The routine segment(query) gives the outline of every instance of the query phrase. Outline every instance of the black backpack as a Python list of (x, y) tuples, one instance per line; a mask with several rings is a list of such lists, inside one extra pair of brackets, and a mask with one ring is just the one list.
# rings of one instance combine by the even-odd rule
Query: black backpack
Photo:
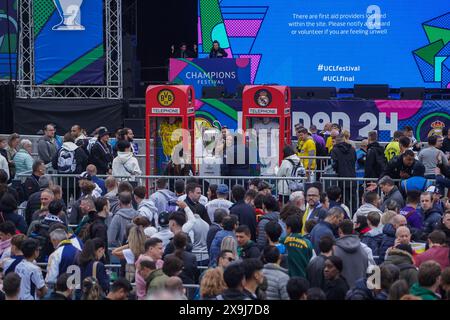
[(37, 260), (39, 262), (45, 261), (46, 257), (50, 255), (53, 250), (53, 245), (51, 244), (49, 231), (50, 227), (54, 222), (49, 222), (42, 219), (34, 228), (32, 232), (29, 237), (38, 241), (40, 251)]
[(329, 156), (328, 155), (328, 153), (326, 147), (325, 147), (321, 144), (315, 141), (316, 152), (316, 156), (319, 157)]
[(387, 165), (387, 160), (382, 149), (380, 148), (372, 148), (368, 151), (371, 152), (372, 152), (376, 155), (375, 156), (376, 167), (371, 169), (374, 170), (377, 176), (380, 176)]

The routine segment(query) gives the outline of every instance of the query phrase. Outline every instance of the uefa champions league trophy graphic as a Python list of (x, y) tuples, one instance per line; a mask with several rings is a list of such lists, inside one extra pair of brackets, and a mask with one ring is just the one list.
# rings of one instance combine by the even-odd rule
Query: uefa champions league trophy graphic
[(61, 23), (53, 27), (52, 30), (75, 31), (85, 30), (85, 27), (81, 23), (81, 10), (80, 8), (84, 0), (53, 0), (54, 3), (62, 19)]

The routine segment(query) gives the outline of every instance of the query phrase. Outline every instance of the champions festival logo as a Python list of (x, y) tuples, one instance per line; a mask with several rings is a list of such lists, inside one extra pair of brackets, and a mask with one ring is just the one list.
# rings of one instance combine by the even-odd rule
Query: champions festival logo
[(235, 71), (226, 72), (222, 71), (214, 72), (192, 71), (186, 72), (186, 78), (192, 80), (197, 80), (198, 85), (213, 86), (224, 85), (224, 80), (231, 79), (236, 79), (237, 76)]

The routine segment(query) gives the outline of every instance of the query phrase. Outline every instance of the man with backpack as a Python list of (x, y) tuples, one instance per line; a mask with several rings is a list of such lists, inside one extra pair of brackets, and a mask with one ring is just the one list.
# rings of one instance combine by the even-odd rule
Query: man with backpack
[(42, 262), (46, 261), (50, 255), (54, 250), (50, 238), (49, 231), (51, 226), (57, 223), (64, 224), (58, 216), (64, 208), (60, 202), (54, 200), (48, 205), (48, 214), (40, 220), (35, 222), (30, 228), (29, 233), (29, 237), (35, 239), (39, 242), (40, 253), (37, 261)]
[(168, 211), (168, 212), (175, 211), (175, 206), (173, 205), (177, 199), (174, 192), (167, 189), (167, 179), (158, 179), (156, 182), (156, 191), (149, 198), (155, 205), (159, 212)]
[(114, 216), (108, 229), (108, 238), (109, 246), (113, 246), (117, 247), (121, 246), (126, 239), (126, 232), (127, 226), (131, 224), (134, 218), (140, 214), (132, 208), (132, 194), (127, 192), (123, 192), (119, 194), (120, 208)]
[(64, 142), (61, 148), (57, 152), (53, 158), (52, 163), (53, 168), (57, 170), (58, 174), (79, 174), (84, 171), (86, 167), (88, 158), (84, 150), (80, 147), (75, 144), (73, 136), (68, 132), (64, 137)]
[(364, 170), (364, 178), (379, 178), (387, 164), (385, 156), (383, 147), (378, 143), (377, 138), (378, 140), (378, 135), (376, 131), (370, 131), (368, 134), (368, 139), (367, 152)]
[[(299, 175), (301, 175), (300, 168), (304, 169), (301, 163), (299, 157), (295, 153), (294, 149), (290, 146), (286, 145), (283, 149), (284, 158), (279, 169), (278, 168), (277, 175), (279, 177), (296, 177)], [(278, 188), (279, 198), (280, 202), (285, 203), (289, 202), (289, 197), (292, 191), (297, 191), (295, 190), (301, 189), (301, 182), (296, 180), (278, 180)]]

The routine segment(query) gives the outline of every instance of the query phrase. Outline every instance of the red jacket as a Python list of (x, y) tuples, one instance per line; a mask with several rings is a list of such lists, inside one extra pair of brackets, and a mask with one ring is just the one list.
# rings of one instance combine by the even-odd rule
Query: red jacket
[(441, 247), (435, 246), (422, 253), (414, 257), (416, 267), (420, 267), (422, 263), (430, 260), (434, 260), (440, 264), (442, 269), (446, 268), (446, 267), (450, 266), (449, 257), (449, 251), (450, 249), (447, 247)]

